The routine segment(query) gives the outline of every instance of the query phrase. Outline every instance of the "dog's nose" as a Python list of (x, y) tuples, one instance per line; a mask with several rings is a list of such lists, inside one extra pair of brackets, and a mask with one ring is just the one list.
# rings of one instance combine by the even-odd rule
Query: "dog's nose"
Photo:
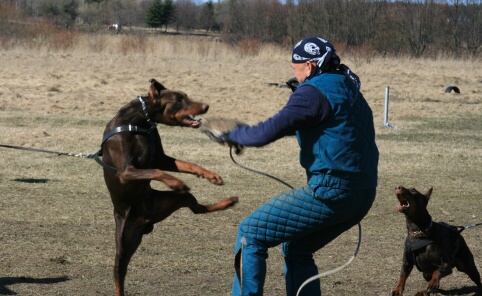
[(209, 105), (207, 104), (203, 104), (202, 108), (204, 112), (207, 112), (209, 108)]
[(402, 194), (405, 190), (405, 188), (403, 186), (399, 185), (395, 188), (395, 193), (398, 194)]

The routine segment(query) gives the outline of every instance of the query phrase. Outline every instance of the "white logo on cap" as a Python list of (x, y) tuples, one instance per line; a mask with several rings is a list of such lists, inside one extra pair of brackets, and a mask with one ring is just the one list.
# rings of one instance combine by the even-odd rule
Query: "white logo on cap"
[(301, 60), (307, 60), (307, 58), (304, 58), (297, 54), (293, 54), (293, 59), (298, 61)]
[(320, 55), (320, 48), (314, 43), (308, 42), (310, 43), (306, 43), (304, 47), (305, 52), (312, 55)]

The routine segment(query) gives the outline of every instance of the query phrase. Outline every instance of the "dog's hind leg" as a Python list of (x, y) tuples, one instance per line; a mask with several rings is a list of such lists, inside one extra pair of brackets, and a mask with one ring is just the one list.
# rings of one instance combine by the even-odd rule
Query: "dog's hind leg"
[(208, 205), (205, 205), (199, 204), (195, 198), (194, 199), (190, 205), (188, 205), (188, 206), (194, 214), (200, 214), (223, 210), (234, 205), (234, 204), (238, 202), (238, 198), (236, 197), (231, 197), (223, 199), (216, 203)]
[(459, 271), (463, 272), (468, 275), (471, 280), (476, 284), (479, 290), (479, 294), (482, 295), (482, 286), (480, 274), (477, 268), (472, 254), (466, 243), (464, 246), (463, 244), (459, 253), (461, 256), (456, 260), (455, 266)]
[(196, 198), (191, 193), (187, 192), (159, 191), (153, 190), (153, 198), (149, 201), (148, 210), (149, 215), (147, 216), (152, 223), (156, 223), (161, 221), (177, 210), (184, 207), (188, 207), (193, 213), (198, 214), (207, 213), (226, 209), (238, 202), (238, 197), (231, 197), (223, 199), (216, 203), (208, 205), (199, 204)]
[(482, 296), (482, 284), (481, 280), (480, 275), (475, 265), (476, 264), (469, 264), (471, 265), (467, 266), (465, 270), (459, 270), (467, 274), (472, 281), (477, 285), (479, 294), (480, 295)]
[[(420, 292), (425, 292), (428, 294), (432, 293), (436, 293), (440, 286), (440, 280), (445, 277), (453, 273), (452, 267), (449, 263), (443, 262), (442, 262), (439, 268), (432, 273), (432, 277), (429, 282), (426, 290)], [(424, 294), (419, 294), (422, 295), (426, 295)]]
[(416, 295), (425, 295), (436, 292), (440, 285), (440, 280), (443, 276), (440, 271), (439, 269), (437, 270), (435, 270), (432, 275), (432, 279), (429, 282), (426, 290), (421, 291)]
[(138, 221), (129, 221), (128, 217), (123, 217), (115, 212), (116, 231), (115, 235), (116, 245), (116, 252), (114, 268), (114, 276), (116, 288), (116, 296), (124, 296), (125, 279), (127, 272), (127, 268), (130, 260), (140, 244), (141, 243), (145, 225), (142, 223), (135, 223)]

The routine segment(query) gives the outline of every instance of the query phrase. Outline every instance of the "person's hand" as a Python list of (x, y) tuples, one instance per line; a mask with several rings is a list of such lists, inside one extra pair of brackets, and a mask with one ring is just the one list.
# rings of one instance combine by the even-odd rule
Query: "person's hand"
[(222, 142), (224, 146), (228, 147), (232, 148), (231, 147), (235, 148), (235, 154), (238, 155), (242, 153), (244, 149), (244, 146), (234, 142), (229, 139), (229, 132), (225, 132), (219, 137)]
[[(201, 131), (207, 135), (210, 139), (224, 146), (229, 147), (234, 147), (235, 149), (235, 154), (239, 155), (243, 152), (244, 148), (244, 146), (234, 142), (229, 139), (229, 135), (231, 131), (231, 130), (226, 129), (222, 132), (218, 127), (217, 129), (212, 127), (208, 121), (207, 125), (206, 123), (201, 127)], [(246, 125), (243, 123), (237, 123), (237, 126)]]

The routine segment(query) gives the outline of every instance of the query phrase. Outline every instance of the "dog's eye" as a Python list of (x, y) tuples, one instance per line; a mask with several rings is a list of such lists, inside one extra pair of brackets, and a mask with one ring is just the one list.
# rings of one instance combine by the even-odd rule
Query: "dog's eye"
[(176, 98), (176, 103), (182, 103), (183, 102), (183, 98), (179, 96), (177, 97)]
[(171, 107), (170, 109), (170, 113), (173, 114), (177, 113), (180, 110), (184, 108), (184, 99), (183, 101), (182, 97), (176, 97), (175, 101), (173, 102)]

